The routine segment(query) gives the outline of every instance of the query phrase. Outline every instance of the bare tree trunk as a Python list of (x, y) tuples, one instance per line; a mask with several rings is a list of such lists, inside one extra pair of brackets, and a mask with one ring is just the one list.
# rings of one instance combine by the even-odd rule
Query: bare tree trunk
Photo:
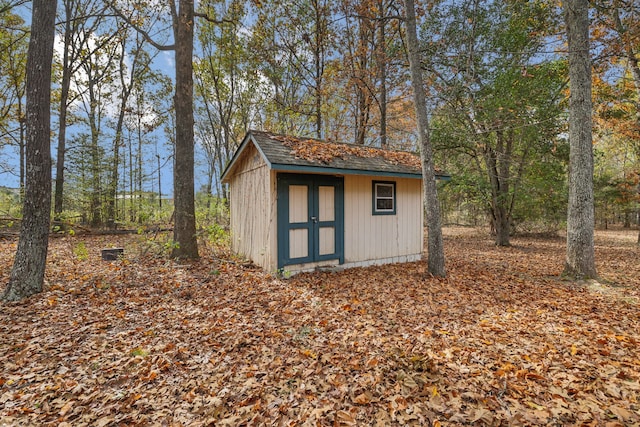
[(174, 102), (176, 113), (176, 131), (174, 181), (175, 213), (174, 240), (179, 245), (172, 250), (172, 257), (177, 258), (194, 259), (199, 258), (196, 234), (194, 182), (194, 125), (193, 102), (193, 52), (194, 20), (194, 0), (179, 0), (179, 8), (175, 24), (176, 88)]
[(28, 52), (26, 84), (26, 167), (25, 196), (23, 210), (23, 218), (18, 246), (8, 285), (2, 297), (3, 301), (16, 301), (42, 291), (48, 246), (48, 236), (50, 224), (51, 191), (50, 114), (51, 77), (56, 6), (56, 0), (33, 0), (31, 35)]
[(570, 104), (569, 130), (570, 150), (569, 196), (567, 225), (567, 248), (564, 275), (578, 279), (597, 277), (595, 265), (594, 236), (593, 154), (592, 147), (592, 110), (591, 63), (589, 51), (589, 0), (566, 0), (564, 4), (564, 10), (569, 52)]
[(414, 94), (416, 114), (418, 121), (418, 129), (421, 152), (422, 170), (428, 233), (428, 271), (435, 276), (443, 277), (446, 275), (443, 239), (442, 234), (440, 212), (440, 205), (438, 200), (432, 149), (430, 139), (429, 124), (427, 110), (426, 98), (423, 85), (416, 25), (415, 9), (413, 0), (405, 0), (407, 33), (407, 44), (412, 83)]
[(102, 167), (102, 157), (100, 147), (100, 138), (98, 103), (96, 93), (95, 81), (89, 77), (89, 84), (88, 88), (89, 98), (89, 113), (90, 137), (90, 149), (91, 167), (90, 165), (91, 179), (90, 212), (90, 225), (93, 227), (99, 227), (102, 223), (102, 181), (101, 177)]
[(135, 222), (136, 214), (137, 216), (136, 209), (133, 197), (134, 197), (135, 172), (134, 167), (133, 145), (133, 141), (131, 135), (129, 135), (128, 140), (128, 156), (129, 186), (129, 193), (127, 198), (125, 199), (128, 204), (128, 213), (130, 222)]
[(324, 84), (325, 50), (325, 46), (327, 35), (327, 19), (325, 7), (319, 0), (313, 0), (311, 1), (315, 14), (315, 28), (313, 53), (314, 57), (314, 88), (315, 104), (314, 109), (316, 138), (323, 139), (323, 113), (322, 109), (324, 93)]
[(139, 51), (139, 45), (133, 60), (129, 84), (127, 84), (127, 80), (124, 74), (126, 67), (124, 62), (126, 57), (126, 37), (121, 41), (122, 53), (120, 58), (119, 77), (121, 87), (120, 100), (120, 105), (116, 124), (114, 140), (112, 145), (113, 157), (107, 193), (107, 217), (110, 227), (115, 227), (115, 223), (117, 219), (117, 193), (119, 177), (120, 159), (120, 148), (122, 144), (122, 139), (125, 115), (128, 104), (128, 100), (133, 87), (133, 83), (137, 62), (135, 57)]
[(25, 172), (26, 158), (25, 147), (26, 143), (25, 138), (25, 121), (23, 117), (22, 106), (22, 101), (18, 99), (18, 112), (20, 120), (19, 155), (20, 166), (19, 167), (19, 186), (20, 184), (19, 192), (20, 202), (24, 202), (25, 178)]
[(143, 124), (142, 120), (145, 102), (144, 94), (141, 94), (141, 100), (138, 105), (142, 108), (137, 117), (138, 122), (137, 125), (137, 149), (136, 160), (137, 164), (136, 171), (137, 169), (135, 188), (136, 197), (135, 198), (138, 213), (137, 218), (137, 223), (142, 224), (143, 214), (143, 152), (142, 148), (143, 142), (143, 134), (142, 130)]
[(379, 79), (380, 83), (379, 94), (380, 124), (380, 143), (382, 148), (387, 147), (387, 64), (386, 41), (385, 11), (384, 0), (380, 0), (379, 3), (380, 18), (378, 24), (378, 43), (377, 56)]
[(496, 145), (495, 149), (490, 146), (489, 142), (485, 142), (484, 157), (491, 185), (491, 191), (492, 195), (491, 204), (491, 213), (492, 225), (495, 230), (495, 242), (497, 246), (510, 246), (511, 219), (510, 198), (510, 172), (511, 164), (510, 160), (512, 153), (512, 141), (513, 135), (505, 136), (503, 131), (496, 131)]
[(64, 24), (64, 40), (62, 70), (62, 76), (60, 92), (59, 113), (59, 126), (56, 165), (56, 172), (54, 202), (54, 218), (58, 221), (63, 210), (64, 181), (66, 146), (66, 133), (67, 123), (68, 101), (70, 89), (72, 72), (71, 68), (69, 51), (71, 43), (72, 24), (72, 11), (71, 2), (68, 1), (64, 4), (66, 20)]

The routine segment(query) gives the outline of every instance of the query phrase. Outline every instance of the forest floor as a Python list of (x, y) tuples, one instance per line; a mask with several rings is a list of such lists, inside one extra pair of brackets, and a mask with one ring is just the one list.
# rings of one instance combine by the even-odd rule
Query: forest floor
[[(640, 426), (640, 250), (635, 244), (637, 231), (599, 231), (596, 240), (597, 267), (602, 281), (576, 284), (560, 280), (565, 250), (563, 238), (514, 238), (512, 248), (497, 248), (486, 234), (475, 229), (447, 228), (445, 234), (448, 276), (445, 280), (427, 277), (425, 262), (300, 274), (287, 281), (233, 259), (224, 249), (201, 248), (201, 261), (179, 265), (159, 255), (165, 243), (146, 236), (78, 236), (51, 239), (45, 291), (22, 302), (0, 305), (0, 425), (93, 426), (164, 425), (168, 426), (235, 425), (422, 425), (443, 426), (466, 425), (537, 425)], [(17, 241), (0, 239), (0, 283), (6, 284)], [(125, 247), (124, 259), (102, 262), (99, 249), (113, 246)]]

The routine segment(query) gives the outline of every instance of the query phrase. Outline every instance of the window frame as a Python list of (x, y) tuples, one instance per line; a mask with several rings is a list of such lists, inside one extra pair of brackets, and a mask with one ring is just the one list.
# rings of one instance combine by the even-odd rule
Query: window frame
[[(396, 181), (385, 181), (373, 180), (372, 183), (372, 215), (396, 215), (397, 211), (397, 204)], [(378, 186), (390, 186), (392, 189), (392, 195), (389, 199), (389, 197), (378, 196)], [(392, 200), (393, 209), (378, 209), (377, 204), (377, 200)]]

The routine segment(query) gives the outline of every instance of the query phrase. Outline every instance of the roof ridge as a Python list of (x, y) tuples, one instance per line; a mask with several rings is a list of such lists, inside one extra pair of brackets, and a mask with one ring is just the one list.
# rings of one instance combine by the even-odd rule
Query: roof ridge
[(345, 146), (358, 148), (379, 150), (382, 151), (400, 153), (405, 153), (418, 156), (418, 152), (404, 150), (388, 147), (378, 147), (370, 145), (359, 144), (340, 141), (315, 138), (316, 137), (297, 136), (268, 131), (258, 130), (249, 130), (250, 133), (260, 133), (265, 135), (272, 139), (274, 139), (284, 143), (280, 138), (289, 138), (301, 141), (312, 141), (321, 143), (345, 145)]

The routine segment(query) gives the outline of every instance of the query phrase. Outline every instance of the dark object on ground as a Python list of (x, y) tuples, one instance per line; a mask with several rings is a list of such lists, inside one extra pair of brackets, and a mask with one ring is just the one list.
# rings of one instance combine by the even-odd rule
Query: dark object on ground
[(122, 248), (110, 248), (106, 249), (102, 249), (102, 260), (107, 261), (113, 261), (118, 259), (118, 258), (123, 256), (124, 249)]

